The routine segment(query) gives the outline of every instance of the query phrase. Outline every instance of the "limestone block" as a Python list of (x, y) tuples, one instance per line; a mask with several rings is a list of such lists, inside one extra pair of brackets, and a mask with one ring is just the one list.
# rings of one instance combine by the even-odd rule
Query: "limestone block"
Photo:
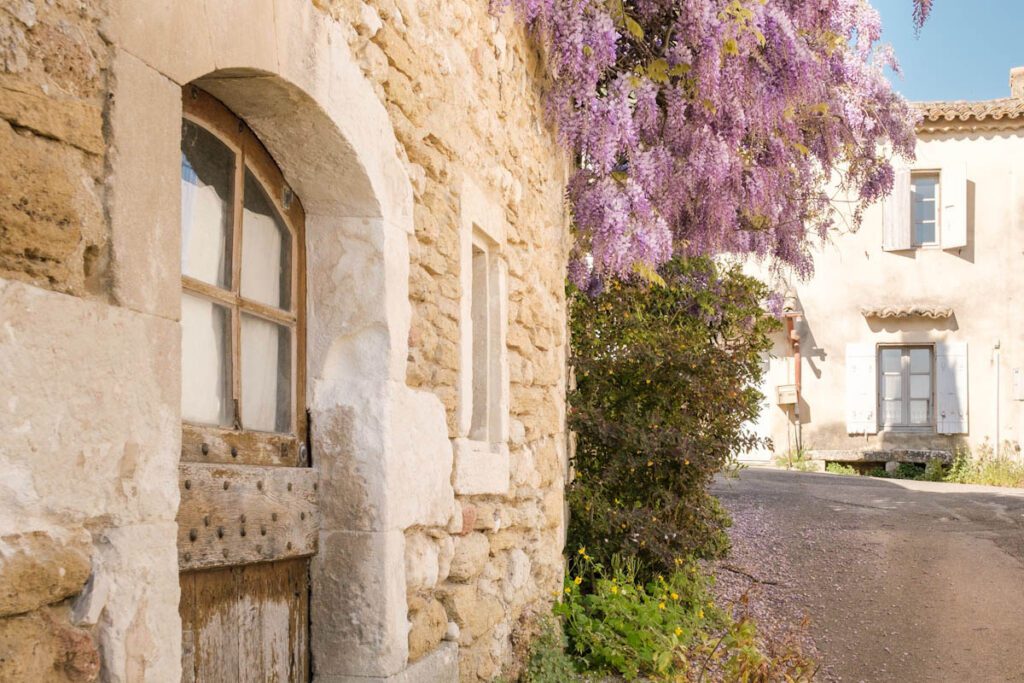
[(170, 190), (179, 186), (181, 107), (181, 88), (131, 55), (119, 50), (113, 61), (113, 99), (110, 111), (109, 188), (109, 206), (111, 238), (111, 292), (119, 304), (142, 312), (177, 320), (180, 314), (180, 256), (181, 252), (180, 201), (176, 192)]
[(449, 616), (460, 626), (462, 642), (471, 642), (485, 632), (504, 617), (504, 610), (500, 601), (495, 597), (481, 595), (475, 584), (447, 584), (436, 593), (444, 605)]
[(444, 527), (455, 513), (455, 499), (451, 482), (452, 462), (452, 447), (449, 441), (445, 410), (439, 399), (432, 393), (410, 389), (404, 386), (395, 386), (394, 433), (390, 456), (395, 460), (390, 465), (388, 495), (392, 505), (389, 517), (396, 528), (403, 528), (416, 525)]
[(0, 275), (20, 279), (53, 289), (81, 295), (100, 289), (95, 280), (101, 270), (99, 257), (105, 241), (101, 199), (95, 178), (100, 173), (101, 161), (53, 140), (29, 134), (17, 134), (7, 122), (0, 119), (0, 149), (6, 150), (0, 157)]
[(102, 155), (104, 150), (102, 109), (92, 103), (45, 93), (40, 87), (14, 75), (0, 73), (0, 117), (20, 127), (28, 129), (43, 136), (67, 142), (91, 154)]
[(177, 523), (170, 521), (157, 524), (148, 524), (109, 529), (99, 534), (95, 547), (92, 589), (97, 590), (96, 600), (103, 598), (102, 615), (96, 628), (103, 662), (104, 681), (111, 683), (133, 683), (137, 681), (176, 683), (181, 680), (181, 623), (178, 610), (180, 596), (176, 547)]
[(404, 668), (409, 653), (406, 588), (403, 573), (404, 537), (401, 531), (373, 532), (354, 532), (336, 531), (321, 534), (319, 553), (313, 557), (312, 592), (318, 597), (311, 605), (313, 623), (318, 626), (312, 630), (311, 641), (317, 679), (342, 681), (345, 676), (386, 677), (396, 674)]
[(455, 492), (464, 495), (493, 494), (507, 495), (509, 488), (510, 457), (507, 446), (501, 445), (496, 447), (490, 444), (460, 438), (452, 440), (455, 454), (454, 473), (453, 480)]
[(0, 421), (0, 535), (34, 527), (27, 519), (47, 519), (70, 524), (91, 516), (115, 525), (174, 520), (178, 503), (178, 470), (181, 432), (178, 363), (173, 360), (180, 357), (180, 332), (177, 323), (0, 279), (0, 396), (4, 396)]
[(438, 582), (445, 581), (449, 575), (452, 561), (454, 556), (455, 540), (450, 535), (440, 540), (439, 547)]
[(522, 549), (514, 548), (509, 554), (505, 580), (502, 582), (503, 596), (507, 603), (520, 602), (528, 598), (527, 589), (532, 569), (532, 563), (528, 555)]
[(487, 538), (483, 533), (476, 532), (457, 538), (454, 544), (454, 555), (451, 562), (448, 578), (454, 581), (466, 581), (478, 575), (484, 568), (488, 560), (490, 548)]
[(64, 599), (80, 592), (89, 576), (90, 566), (91, 538), (83, 528), (70, 531), (38, 531), (0, 536), (0, 617), (26, 612)]
[(409, 600), (409, 619), (410, 623), (409, 640), (409, 662), (415, 661), (438, 646), (442, 641), (446, 632), (448, 623), (446, 611), (440, 602), (431, 598), (426, 599), (415, 596)]
[(87, 631), (70, 626), (66, 620), (66, 609), (44, 609), (13, 617), (0, 619), (0, 681), (44, 681), (58, 683), (82, 683), (96, 680), (100, 670), (100, 657), (95, 644)]
[(407, 589), (410, 593), (433, 588), (439, 580), (439, 550), (438, 543), (421, 533), (413, 533), (406, 536), (405, 555), (405, 572)]
[[(207, 31), (206, 3), (201, 0), (180, 0), (164, 3), (140, 3), (135, 0), (113, 0), (102, 30), (107, 39), (129, 52), (181, 85), (215, 69), (214, 47)], [(232, 20), (233, 24), (248, 23)], [(201, 33), (195, 30), (202, 26)]]

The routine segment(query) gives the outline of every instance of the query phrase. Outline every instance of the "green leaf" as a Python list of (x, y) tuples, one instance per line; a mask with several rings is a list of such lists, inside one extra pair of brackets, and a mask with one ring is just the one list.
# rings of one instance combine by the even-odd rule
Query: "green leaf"
[(658, 274), (656, 270), (646, 263), (638, 262), (633, 263), (633, 272), (646, 281), (657, 285), (661, 287), (667, 287), (667, 284), (663, 278)]
[(669, 66), (667, 60), (663, 58), (659, 58), (654, 60), (647, 65), (646, 70), (648, 77), (655, 82), (665, 84), (669, 83)]
[(634, 19), (628, 15), (624, 15), (624, 23), (627, 30), (632, 36), (638, 40), (643, 40), (645, 34), (641, 25)]

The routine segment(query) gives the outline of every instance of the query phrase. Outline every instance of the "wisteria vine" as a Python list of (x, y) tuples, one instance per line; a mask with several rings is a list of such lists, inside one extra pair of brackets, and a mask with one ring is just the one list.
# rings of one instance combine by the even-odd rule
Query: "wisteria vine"
[[(813, 237), (824, 238), (835, 220), (827, 187), (852, 199), (852, 221), (858, 225), (864, 208), (891, 191), (894, 177), (889, 154), (913, 156), (915, 115), (909, 104), (892, 90), (882, 71), (885, 65), (898, 68), (890, 50), (880, 45), (880, 15), (864, 0), (506, 0), (546, 47), (552, 79), (546, 103), (560, 140), (578, 162), (568, 187), (577, 241), (569, 276), (579, 286), (591, 286), (606, 278), (648, 273), (674, 255), (752, 254), (809, 276), (813, 268), (810, 249)], [(931, 0), (914, 0), (914, 21), (920, 26), (931, 10)]]

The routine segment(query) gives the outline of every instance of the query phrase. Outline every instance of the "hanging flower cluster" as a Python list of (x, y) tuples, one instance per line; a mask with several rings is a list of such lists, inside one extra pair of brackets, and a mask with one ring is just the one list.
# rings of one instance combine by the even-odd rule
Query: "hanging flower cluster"
[[(834, 220), (829, 192), (851, 198), (853, 222), (859, 222), (863, 209), (892, 190), (893, 172), (886, 149), (908, 157), (913, 155), (915, 113), (883, 77), (883, 66), (897, 66), (890, 51), (878, 46), (881, 30), (879, 14), (864, 0), (507, 0), (546, 46), (552, 78), (546, 102), (561, 141), (579, 163), (568, 188), (577, 237), (570, 277), (580, 286), (637, 272), (647, 274), (674, 255), (752, 254), (806, 275), (813, 269), (809, 246), (814, 237), (824, 238)], [(915, 18), (925, 19), (931, 0), (915, 0)]]

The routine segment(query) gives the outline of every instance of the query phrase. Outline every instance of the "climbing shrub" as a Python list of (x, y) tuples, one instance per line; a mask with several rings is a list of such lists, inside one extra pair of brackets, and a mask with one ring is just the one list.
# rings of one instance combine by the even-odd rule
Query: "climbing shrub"
[(768, 293), (763, 283), (742, 274), (738, 267), (723, 266), (708, 258), (674, 259), (657, 271), (662, 285), (639, 280), (613, 281), (597, 296), (571, 291), (571, 362), (575, 384), (569, 393), (569, 425), (578, 437), (573, 461), (575, 477), (568, 490), (570, 545), (585, 546), (596, 560), (607, 564), (615, 553), (639, 558), (641, 577), (674, 570), (676, 557), (717, 555), (727, 549), (727, 515), (708, 491), (713, 476), (760, 442), (747, 426), (759, 413), (762, 354), (770, 348), (769, 334), (779, 325), (761, 306)]

